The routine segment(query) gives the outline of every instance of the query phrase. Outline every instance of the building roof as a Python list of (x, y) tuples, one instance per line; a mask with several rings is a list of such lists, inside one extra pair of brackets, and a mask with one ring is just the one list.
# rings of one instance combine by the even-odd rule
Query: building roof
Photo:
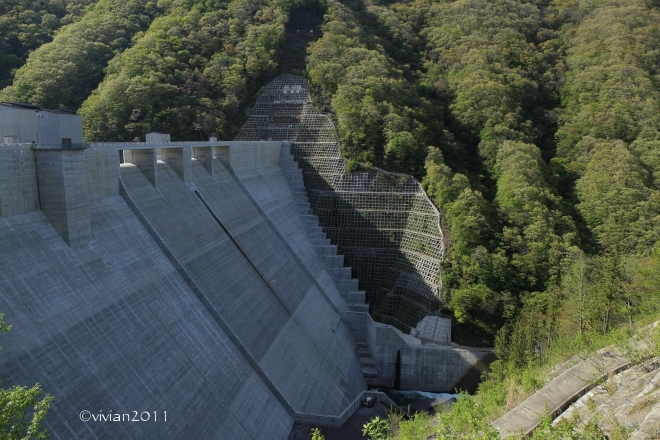
[(51, 109), (40, 108), (39, 111), (45, 111), (53, 113), (64, 114), (76, 115), (78, 114), (74, 111), (67, 109), (64, 108), (55, 110)]
[(58, 109), (48, 109), (44, 108), (34, 105), (26, 103), (4, 102), (0, 102), (0, 105), (14, 108), (18, 108), (22, 109), (40, 111), (45, 111), (55, 113), (76, 115), (77, 113), (72, 110), (64, 108)]
[(39, 110), (42, 109), (38, 106), (30, 104), (24, 103), (4, 102), (0, 102), (0, 106), (1, 105), (9, 107), (26, 109), (31, 110)]

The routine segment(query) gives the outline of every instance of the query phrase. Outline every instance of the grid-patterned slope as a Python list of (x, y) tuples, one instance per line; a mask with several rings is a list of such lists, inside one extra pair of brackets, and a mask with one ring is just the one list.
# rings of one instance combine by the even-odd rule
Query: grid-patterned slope
[(312, 106), (308, 85), (302, 78), (292, 75), (282, 75), (271, 82), (260, 97), (236, 140), (288, 140), (292, 142), (291, 150), (304, 172), (305, 185), (314, 211), (319, 218), (326, 234), (345, 256), (346, 264), (353, 267), (369, 297), (371, 312), (378, 320), (406, 331), (428, 313), (439, 308), (441, 293), (440, 264), (445, 250), (438, 211), (430, 201), (417, 181), (409, 176), (381, 171), (347, 173), (335, 129), (330, 119)]

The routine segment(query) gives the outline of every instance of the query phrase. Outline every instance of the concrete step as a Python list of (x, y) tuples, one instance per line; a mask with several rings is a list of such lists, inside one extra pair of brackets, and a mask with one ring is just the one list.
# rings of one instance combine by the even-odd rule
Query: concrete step
[(322, 255), (336, 255), (337, 250), (335, 245), (331, 245), (329, 238), (324, 240), (318, 240), (312, 243), (314, 248), (317, 252), (317, 254)]
[(378, 372), (375, 367), (362, 367), (361, 371), (362, 371), (363, 376), (366, 378), (378, 378)]
[(314, 240), (322, 240), (326, 239), (326, 234), (321, 231), (319, 232), (308, 232), (308, 234), (307, 234), (312, 241), (314, 242)]
[(310, 222), (314, 224), (314, 225), (318, 225), (318, 217), (315, 215), (300, 215), (301, 219), (305, 222)]
[(338, 280), (334, 280), (336, 286), (342, 291), (356, 291), (360, 289), (358, 287), (359, 283), (358, 279), (340, 279)]
[(350, 304), (346, 298), (345, 300), (349, 309), (349, 310), (359, 312), (369, 313), (369, 305), (367, 304)]
[(372, 356), (371, 351), (367, 348), (358, 348), (358, 354), (360, 358), (365, 357), (370, 357)]
[(339, 268), (343, 267), (344, 259), (344, 255), (319, 255), (319, 257), (323, 263), (326, 268)]
[(370, 354), (368, 357), (360, 357), (360, 363), (362, 367), (375, 367), (375, 362), (373, 358), (372, 358)]
[(308, 235), (312, 234), (323, 233), (323, 228), (322, 228), (319, 226), (317, 226), (305, 224), (305, 228), (307, 232)]
[(298, 208), (299, 213), (304, 215), (308, 215), (313, 214), (313, 212), (312, 208)]
[(338, 280), (350, 280), (352, 276), (351, 269), (351, 267), (342, 267), (338, 268), (327, 268), (328, 273), (329, 272), (333, 279)]
[(366, 305), (368, 310), (368, 305), (364, 303), (366, 303), (366, 295), (364, 291), (348, 291), (346, 292), (342, 291), (341, 295), (347, 303), (351, 304), (355, 304)]

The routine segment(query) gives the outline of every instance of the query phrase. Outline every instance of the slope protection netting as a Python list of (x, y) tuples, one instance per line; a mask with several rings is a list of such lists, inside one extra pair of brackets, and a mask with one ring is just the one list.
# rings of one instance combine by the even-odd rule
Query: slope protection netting
[(300, 77), (286, 74), (278, 77), (268, 84), (252, 110), (235, 141), (286, 140), (291, 141), (291, 151), (303, 171), (305, 185), (314, 213), (318, 216), (325, 233), (338, 248), (359, 279), (361, 288), (366, 290), (372, 316), (380, 322), (393, 325), (406, 332), (426, 315), (439, 309), (441, 296), (441, 275), (440, 264), (444, 254), (444, 245), (439, 212), (430, 201), (417, 181), (410, 176), (380, 171), (347, 173), (336, 130), (329, 117), (313, 107), (307, 82)]

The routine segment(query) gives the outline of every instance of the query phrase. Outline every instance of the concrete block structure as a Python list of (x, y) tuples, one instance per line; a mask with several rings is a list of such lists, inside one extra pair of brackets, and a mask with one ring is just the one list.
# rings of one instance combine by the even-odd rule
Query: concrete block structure
[(76, 247), (85, 245), (91, 240), (91, 230), (87, 176), (87, 168), (83, 149), (40, 147), (35, 150), (37, 182), (40, 208), (59, 234), (70, 247)]
[(156, 143), (160, 144), (170, 142), (170, 134), (161, 132), (151, 132), (146, 134), (146, 142), (149, 143)]
[(411, 335), (421, 340), (439, 344), (449, 345), (451, 342), (451, 319), (444, 318), (437, 316), (428, 315), (421, 320), (413, 330), (411, 330)]
[(40, 109), (36, 111), (37, 125), (37, 143), (43, 146), (59, 146), (80, 148), (83, 142), (82, 133), (82, 122), (81, 117), (73, 112), (66, 110), (54, 110)]
[[(4, 386), (40, 384), (56, 398), (45, 422), (55, 438), (151, 438), (286, 439), (295, 421), (340, 427), (357, 409), (365, 396), (387, 401), (386, 395), (366, 390), (369, 385), (448, 391), (489, 351), (451, 346), (448, 320), (432, 315), (420, 320), (411, 335), (371, 318), (365, 292), (313, 211), (305, 183), (305, 172), (291, 156), (295, 146), (288, 141), (174, 142), (164, 138), (147, 142), (86, 144), (75, 132), (76, 118), (66, 113), (0, 104), (0, 123), (20, 142), (0, 145), (0, 312), (14, 329), (0, 340), (0, 367)], [(81, 420), (85, 410), (91, 415), (145, 413), (159, 419), (144, 423), (110, 423)], [(286, 96), (306, 96), (304, 87), (288, 87)], [(24, 143), (32, 130), (47, 142)]]
[(29, 144), (37, 142), (37, 125), (36, 112), (40, 107), (27, 104), (5, 103), (0, 103), (0, 134), (3, 138), (4, 144), (23, 143)]

